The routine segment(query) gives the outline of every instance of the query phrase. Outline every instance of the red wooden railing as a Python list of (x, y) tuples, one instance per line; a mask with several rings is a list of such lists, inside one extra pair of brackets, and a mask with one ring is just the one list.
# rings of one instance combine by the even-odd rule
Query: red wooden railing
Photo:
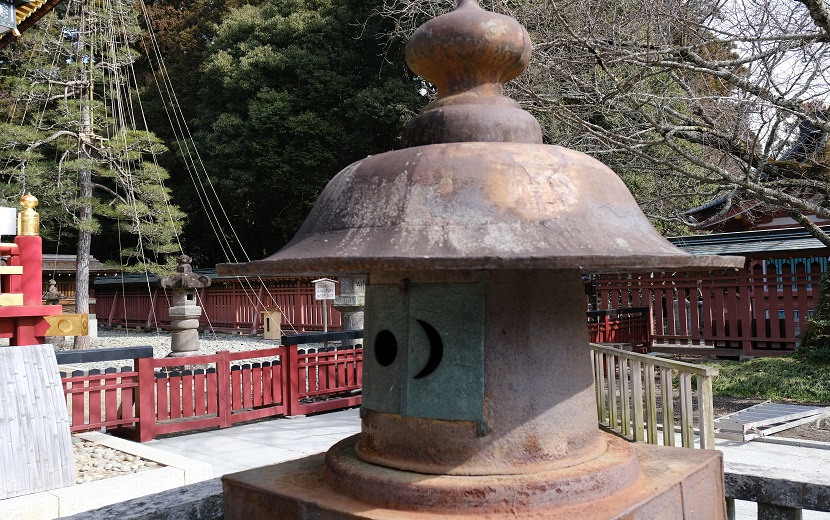
[(803, 272), (800, 267), (792, 274), (786, 265), (781, 273), (764, 273), (762, 266), (756, 264), (751, 271), (699, 273), (657, 273), (626, 275), (603, 275), (594, 278), (595, 304), (599, 309), (612, 309), (634, 307), (648, 307), (650, 315), (648, 341), (653, 344), (708, 346), (736, 349), (747, 356), (778, 355), (790, 352), (797, 346), (798, 337), (813, 309), (818, 293), (820, 274)]
[[(200, 321), (200, 328), (220, 331), (240, 331), (248, 333), (262, 332), (261, 313), (265, 307), (279, 307), (282, 312), (282, 326), (285, 331), (323, 330), (323, 305), (327, 305), (327, 330), (340, 330), (340, 314), (332, 306), (332, 300), (320, 301), (314, 299), (314, 289), (309, 280), (273, 280), (265, 282), (250, 284), (243, 280), (236, 282), (217, 282), (199, 292), (199, 304), (204, 309)], [(170, 322), (168, 311), (171, 305), (170, 296), (163, 289), (146, 284), (133, 284), (121, 286), (114, 285), (96, 285), (96, 310), (99, 323), (111, 326), (169, 328)]]
[[(134, 360), (135, 368), (109, 369), (103, 374), (99, 370), (77, 371), (62, 377), (73, 432), (106, 429), (144, 442), (162, 434), (212, 427), (228, 427), (239, 422), (279, 415), (293, 416), (350, 407), (361, 404), (362, 370), (362, 349), (346, 347), (318, 351), (314, 349), (303, 350), (293, 346), (279, 346), (274, 348), (232, 353), (223, 351), (210, 355), (157, 359), (145, 356)], [(199, 366), (188, 370), (172, 370), (182, 366)]]
[(138, 420), (134, 415), (133, 404), (133, 392), (138, 388), (137, 373), (130, 366), (119, 370), (109, 369), (103, 374), (99, 370), (81, 371), (73, 371), (70, 376), (62, 378), (64, 393), (67, 397), (67, 404), (71, 420), (71, 432), (97, 430), (104, 428), (114, 428), (126, 426), (134, 426)]
[(644, 350), (650, 345), (651, 341), (650, 307), (638, 307), (634, 308), (587, 311), (588, 320), (589, 338), (592, 343), (626, 343)]

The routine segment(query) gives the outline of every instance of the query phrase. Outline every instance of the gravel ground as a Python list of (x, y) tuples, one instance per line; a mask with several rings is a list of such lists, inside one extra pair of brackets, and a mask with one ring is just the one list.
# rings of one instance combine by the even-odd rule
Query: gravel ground
[[(171, 336), (169, 332), (163, 331), (144, 332), (140, 330), (130, 329), (113, 329), (109, 330), (101, 328), (98, 333), (98, 337), (92, 339), (92, 348), (107, 348), (137, 346), (153, 346), (155, 357), (164, 357), (171, 352), (170, 344)], [(272, 340), (265, 340), (259, 337), (229, 334), (216, 334), (208, 332), (200, 335), (200, 354), (212, 354), (220, 350), (227, 350), (233, 352), (244, 351), (261, 348), (272, 348), (278, 346), (279, 342)], [(67, 338), (65, 345), (56, 347), (62, 350), (71, 349), (72, 338)]]
[(75, 483), (80, 484), (108, 478), (121, 476), (126, 474), (143, 472), (163, 467), (157, 463), (92, 442), (73, 436), (72, 439), (75, 468)]

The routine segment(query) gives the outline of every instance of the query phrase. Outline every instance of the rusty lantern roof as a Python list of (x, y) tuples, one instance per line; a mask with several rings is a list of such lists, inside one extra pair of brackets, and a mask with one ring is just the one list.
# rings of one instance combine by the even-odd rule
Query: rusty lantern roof
[(404, 129), (405, 148), (365, 158), (345, 168), (330, 181), (293, 240), (276, 254), (259, 261), (218, 265), (220, 275), (263, 275), (279, 273), (338, 274), (392, 270), (450, 269), (576, 269), (586, 272), (614, 272), (662, 269), (710, 269), (743, 267), (743, 258), (691, 255), (676, 248), (653, 228), (620, 178), (605, 165), (583, 153), (543, 143), (539, 123), (513, 100), (503, 96), (503, 84), (522, 73), (530, 60), (531, 43), (527, 31), (514, 19), (481, 9), (475, 0), (460, 0), (456, 10), (427, 22), (418, 29), (407, 44), (406, 57), (411, 70), (437, 87), (437, 100), (425, 107)]

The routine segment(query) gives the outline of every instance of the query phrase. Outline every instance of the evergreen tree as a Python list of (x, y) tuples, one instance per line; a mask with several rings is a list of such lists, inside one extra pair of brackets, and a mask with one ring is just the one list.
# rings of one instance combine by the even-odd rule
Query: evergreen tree
[(88, 312), (88, 264), (93, 235), (100, 236), (93, 251), (103, 260), (112, 260), (135, 270), (161, 270), (174, 265), (173, 255), (179, 251), (177, 240), (184, 215), (170, 200), (169, 190), (164, 185), (168, 175), (155, 159), (166, 148), (143, 124), (133, 86), (132, 65), (138, 56), (131, 46), (140, 32), (132, 6), (115, 0), (67, 0), (11, 45), (0, 61), (4, 67), (0, 82), (2, 109), (7, 117), (0, 124), (0, 200), (11, 206), (24, 191), (30, 191), (40, 199), (44, 238), (61, 249), (77, 241), (78, 269), (77, 301), (78, 312)]
[(377, 35), (385, 31), (379, 18), (369, 16), (372, 4), (356, 0), (266, 0), (257, 6), (247, 5), (231, 11), (219, 27), (204, 71), (197, 144), (206, 158), (207, 169), (242, 242), (253, 259), (270, 254), (291, 238), (329, 179), (348, 164), (367, 155), (392, 150), (398, 142), (402, 126), (426, 100), (417, 93), (417, 85), (406, 68), (402, 55), (403, 41), (392, 42), (387, 48), (380, 47)]

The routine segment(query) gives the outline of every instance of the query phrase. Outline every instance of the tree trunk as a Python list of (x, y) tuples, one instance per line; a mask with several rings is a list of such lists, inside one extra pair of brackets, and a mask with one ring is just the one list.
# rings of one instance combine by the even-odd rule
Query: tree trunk
[[(78, 211), (77, 217), (79, 226), (76, 262), (76, 289), (75, 293), (76, 305), (75, 313), (89, 313), (89, 267), (91, 236), (89, 229), (89, 224), (92, 218), (91, 198), (92, 194), (92, 171), (88, 168), (81, 168), (78, 173), (78, 196), (83, 203)], [(79, 132), (79, 158), (90, 158), (86, 142), (93, 133), (91, 107), (92, 85), (92, 75), (88, 72), (86, 67), (82, 67), (82, 82), (84, 86), (81, 92), (81, 118)], [(88, 8), (85, 1), (82, 5), (78, 47), (81, 55), (77, 58), (81, 59), (85, 48), (83, 40), (89, 27), (88, 22)], [(75, 336), (74, 349), (83, 350), (90, 348), (91, 340), (89, 336)], [(91, 55), (89, 65), (92, 66)]]
[[(76, 279), (76, 313), (89, 313), (89, 268), (91, 237), (91, 233), (82, 229), (79, 233), (77, 248)], [(91, 171), (83, 168), (79, 173), (78, 183), (80, 197), (91, 197)], [(75, 336), (74, 349), (83, 350), (90, 347), (91, 341), (89, 336)], [(79, 211), (79, 220), (83, 223), (91, 219), (91, 207), (86, 203)]]

